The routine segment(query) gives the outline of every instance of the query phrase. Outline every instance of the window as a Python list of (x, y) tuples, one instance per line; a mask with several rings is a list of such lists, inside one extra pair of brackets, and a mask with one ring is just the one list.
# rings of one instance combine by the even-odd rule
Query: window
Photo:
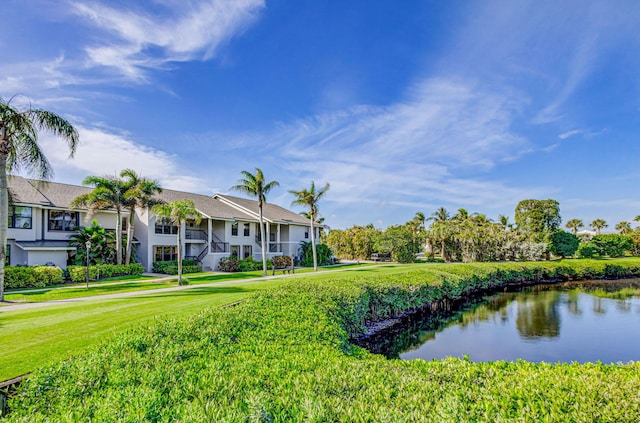
[(234, 236), (238, 236), (238, 224), (239, 223), (235, 222), (232, 224), (231, 231), (231, 235)]
[(9, 215), (8, 226), (9, 228), (30, 229), (32, 228), (32, 207), (24, 207), (16, 206), (9, 208)]
[(63, 211), (57, 211), (49, 210), (49, 231), (74, 231), (79, 224), (79, 212)]
[(309, 228), (305, 228), (304, 238), (307, 239), (309, 238)]
[(250, 225), (249, 223), (245, 223), (244, 226), (243, 234), (245, 237), (249, 237), (250, 235)]
[(12, 265), (11, 264), (11, 245), (7, 244), (6, 247), (5, 265), (8, 266)]
[(164, 261), (177, 260), (177, 246), (155, 246), (154, 251), (155, 261)]
[(245, 259), (251, 256), (252, 254), (252, 246), (250, 245), (244, 245), (243, 248), (243, 258)]
[(240, 246), (238, 245), (231, 245), (230, 250), (230, 256), (238, 258), (239, 256)]
[(165, 218), (161, 218), (156, 220), (155, 227), (155, 234), (177, 234), (178, 226), (174, 225), (171, 221)]

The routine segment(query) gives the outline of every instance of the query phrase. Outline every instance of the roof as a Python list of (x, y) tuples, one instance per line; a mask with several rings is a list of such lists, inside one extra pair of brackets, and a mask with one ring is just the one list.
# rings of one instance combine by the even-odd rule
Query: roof
[(29, 179), (12, 175), (8, 177), (8, 185), (13, 197), (13, 203), (24, 204), (40, 205), (44, 207), (53, 207), (67, 209), (71, 208), (70, 204), (78, 196), (91, 192), (92, 188), (67, 184)]
[[(19, 176), (9, 176), (8, 184), (13, 196), (14, 203), (21, 204), (39, 205), (43, 207), (70, 209), (70, 204), (76, 197), (91, 192), (93, 188), (24, 178)], [(224, 220), (259, 221), (258, 201), (226, 195), (217, 194), (213, 196), (203, 195), (166, 189), (156, 197), (167, 202), (187, 199), (193, 201), (197, 210), (207, 217)], [(308, 225), (310, 221), (296, 213), (272, 203), (264, 203), (263, 208), (263, 217), (268, 221), (274, 223)]]
[[(271, 222), (280, 223), (292, 223), (304, 225), (309, 225), (309, 220), (298, 214), (282, 207), (271, 203), (263, 203), (263, 217)], [(255, 215), (256, 219), (259, 214), (258, 201), (220, 194), (217, 194), (213, 197), (217, 197), (237, 205), (248, 210)]]
[(77, 248), (69, 246), (69, 241), (55, 240), (39, 240), (37, 241), (15, 241), (15, 244), (24, 250), (44, 249), (57, 250), (74, 250)]

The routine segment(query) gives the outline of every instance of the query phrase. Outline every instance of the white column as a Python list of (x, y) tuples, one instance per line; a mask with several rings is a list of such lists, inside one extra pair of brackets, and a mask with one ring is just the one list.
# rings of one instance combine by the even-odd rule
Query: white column
[(208, 251), (208, 254), (211, 254), (212, 235), (212, 220), (210, 217), (208, 220), (208, 243), (207, 247)]

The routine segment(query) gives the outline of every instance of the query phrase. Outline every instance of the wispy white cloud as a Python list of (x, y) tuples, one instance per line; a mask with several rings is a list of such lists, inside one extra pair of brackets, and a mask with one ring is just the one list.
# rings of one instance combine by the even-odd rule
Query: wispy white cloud
[(89, 3), (77, 2), (72, 3), (76, 13), (111, 37), (109, 41), (90, 46), (86, 48), (90, 66), (103, 66), (115, 68), (124, 76), (133, 80), (145, 80), (145, 70), (160, 68), (168, 63), (200, 59), (205, 60), (211, 58), (222, 44), (245, 29), (256, 20), (260, 11), (264, 6), (264, 0), (203, 0), (190, 2), (162, 2), (162, 6), (153, 10), (134, 9), (134, 5), (126, 9), (117, 9), (98, 2)]
[(132, 140), (128, 134), (96, 128), (77, 126), (80, 138), (76, 153), (73, 159), (69, 158), (68, 150), (60, 139), (43, 133), (40, 138), (40, 143), (46, 155), (56, 172), (56, 180), (76, 184), (87, 176), (92, 175), (116, 175), (122, 170), (128, 168), (133, 169), (146, 177), (156, 179), (166, 188), (195, 192), (207, 191), (207, 182), (191, 173), (187, 166), (183, 165), (179, 158), (161, 150), (139, 144)]

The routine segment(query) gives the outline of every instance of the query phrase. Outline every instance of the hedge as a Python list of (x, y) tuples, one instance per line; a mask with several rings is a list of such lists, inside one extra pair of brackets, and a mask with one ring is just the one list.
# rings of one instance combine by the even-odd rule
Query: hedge
[[(90, 275), (89, 276), (90, 280), (95, 280), (117, 276), (132, 275), (141, 275), (144, 271), (143, 265), (136, 263), (127, 265), (105, 264), (94, 265), (90, 266), (89, 271)], [(86, 266), (69, 266), (67, 269), (71, 282), (82, 282), (86, 280)]]
[[(202, 272), (202, 266), (198, 265), (183, 265), (182, 268), (182, 274), (195, 273)], [(178, 273), (178, 267), (177, 265), (175, 266), (168, 266), (164, 267), (164, 271), (163, 273), (170, 275), (177, 275)]]
[[(177, 267), (177, 260), (173, 260), (169, 261), (157, 261), (153, 263), (152, 268), (153, 273), (163, 273), (167, 274), (166, 269), (168, 267)], [(192, 259), (186, 259), (182, 261), (183, 267), (188, 266), (196, 266), (197, 264), (196, 260)], [(177, 270), (176, 273), (170, 273), (173, 274), (177, 274)]]
[(63, 272), (61, 268), (53, 266), (18, 266), (16, 267), (5, 267), (5, 278), (4, 283), (5, 289), (32, 288), (39, 288), (64, 283)]

